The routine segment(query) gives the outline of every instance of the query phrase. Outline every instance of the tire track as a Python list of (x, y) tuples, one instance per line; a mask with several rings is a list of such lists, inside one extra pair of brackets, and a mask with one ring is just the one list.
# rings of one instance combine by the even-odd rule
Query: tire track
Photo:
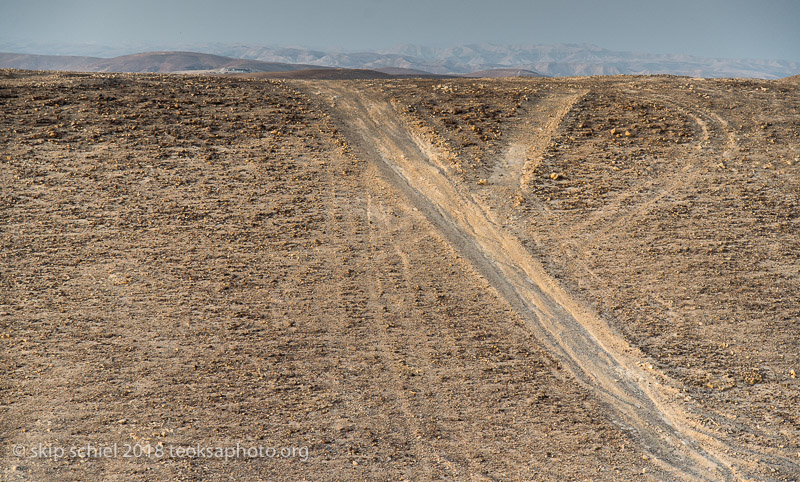
[[(517, 189), (529, 182), (529, 176), (535, 169), (556, 131), (572, 108), (585, 96), (588, 91), (583, 91), (549, 95), (538, 103), (526, 109), (523, 115), (525, 120), (517, 125), (510, 136), (511, 140), (502, 159), (495, 166), (489, 179), (492, 184)], [(538, 119), (549, 119), (543, 125)]]
[[(590, 215), (584, 220), (569, 230), (569, 235), (586, 230), (588, 226), (603, 226), (602, 229), (594, 231), (592, 238), (602, 235), (642, 217), (655, 207), (664, 198), (697, 181), (700, 167), (690, 161), (686, 161), (680, 169), (662, 175), (642, 186), (639, 190), (649, 194), (635, 196), (641, 199), (625, 208), (623, 202), (631, 198), (627, 195), (616, 198), (603, 208)], [(736, 142), (729, 130), (727, 123), (716, 114), (692, 108), (662, 95), (647, 91), (644, 98), (669, 106), (688, 118), (697, 126), (700, 136), (691, 148), (698, 150), (713, 148), (721, 151), (726, 159), (736, 146)], [(639, 91), (624, 91), (641, 97), (643, 93)], [(719, 130), (723, 130), (727, 134), (724, 140)]]
[[(660, 176), (638, 187), (636, 191), (650, 193), (646, 195), (628, 194), (617, 198), (601, 210), (591, 214), (583, 221), (572, 226), (565, 226), (553, 221), (549, 225), (557, 232), (561, 241), (562, 251), (586, 275), (607, 286), (589, 267), (585, 246), (574, 242), (577, 233), (590, 233), (584, 242), (591, 244), (592, 240), (641, 218), (656, 208), (662, 200), (695, 184), (701, 179), (703, 166), (688, 160), (677, 170)], [(645, 97), (670, 107), (693, 122), (699, 135), (696, 141), (685, 147), (691, 150), (705, 150), (717, 153), (724, 159), (731, 159), (739, 146), (730, 123), (717, 113), (708, 109), (703, 109), (649, 90), (625, 92)], [(775, 467), (789, 467), (796, 472), (798, 463), (786, 458), (726, 441), (719, 433), (715, 433), (696, 423), (687, 422), (697, 438), (703, 440), (704, 447), (713, 447), (717, 453), (736, 453), (727, 459), (757, 460)], [(518, 129), (512, 135), (508, 145), (516, 145), (526, 138), (531, 144), (531, 152), (537, 152), (547, 147), (550, 142), (548, 138), (537, 138), (528, 136), (526, 130)], [(545, 203), (532, 198), (527, 201), (534, 207), (535, 216), (555, 220), (556, 216)], [(536, 121), (530, 114), (537, 115), (543, 119), (552, 118), (554, 110), (550, 112), (530, 112), (522, 124), (526, 126), (536, 126)], [(552, 121), (546, 121), (549, 130), (554, 134), (559, 125), (551, 126)], [(623, 208), (624, 201), (632, 199), (637, 201)], [(737, 463), (739, 474), (747, 473)], [(561, 116), (562, 121), (566, 113)]]
[(612, 332), (604, 322), (571, 298), (546, 274), (540, 264), (532, 258), (518, 239), (493, 222), (481, 206), (450, 179), (435, 147), (414, 135), (402, 121), (399, 113), (384, 99), (348, 88), (347, 84), (320, 84), (314, 88), (336, 98), (335, 113), (345, 133), (375, 164), (383, 176), (407, 197), (438, 229), (446, 240), (470, 262), (526, 321), (528, 326), (548, 351), (558, 358), (578, 381), (593, 392), (608, 408), (612, 419), (642, 445), (664, 468), (680, 478), (728, 479), (734, 477), (729, 465), (720, 455), (707, 452), (697, 442), (703, 437), (687, 425), (685, 416), (672, 407), (668, 400), (670, 396), (653, 375), (640, 368), (636, 350)]

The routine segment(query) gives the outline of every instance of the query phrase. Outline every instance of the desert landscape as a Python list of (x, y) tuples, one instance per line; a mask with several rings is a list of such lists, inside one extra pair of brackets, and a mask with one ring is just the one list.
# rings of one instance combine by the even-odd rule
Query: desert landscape
[[(798, 480), (800, 476), (800, 165), (800, 84), (797, 80), (705, 79), (664, 75), (544, 78), (369, 78), (365, 71), (337, 81), (304, 74), (292, 79), (269, 78), (274, 74), (190, 75), (42, 72), (0, 69), (0, 331), (2, 366), (0, 454), (4, 480), (553, 480)], [(170, 448), (234, 446), (276, 448), (272, 456), (189, 456), (169, 452)], [(51, 449), (89, 446), (144, 448), (132, 456), (70, 456)]]

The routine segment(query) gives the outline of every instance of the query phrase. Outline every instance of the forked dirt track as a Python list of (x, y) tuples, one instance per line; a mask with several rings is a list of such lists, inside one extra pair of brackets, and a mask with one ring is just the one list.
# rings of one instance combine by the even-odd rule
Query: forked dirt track
[[(756, 480), (797, 481), (800, 477), (800, 183), (800, 97), (796, 84), (759, 80), (629, 76), (551, 79), (267, 80), (222, 76), (44, 73), (3, 70), (0, 74), (0, 440), (0, 479), (5, 480)], [(182, 457), (173, 448), (291, 447), (289, 457)], [(83, 457), (66, 453), (89, 445), (163, 451), (160, 457)], [(44, 455), (37, 448), (64, 449), (63, 458)]]
[[(553, 280), (527, 251), (520, 240), (497, 223), (490, 209), (457, 184), (445, 161), (446, 155), (412, 131), (389, 101), (375, 94), (338, 85), (320, 83), (311, 85), (314, 91), (333, 99), (335, 117), (347, 137), (366, 158), (374, 162), (381, 174), (436, 226), (446, 240), (472, 264), (525, 320), (529, 328), (551, 354), (564, 363), (573, 376), (607, 406), (612, 420), (625, 429), (669, 472), (680, 478), (729, 479), (743, 475), (737, 470), (738, 462), (723, 454), (724, 448), (690, 426), (687, 415), (669, 401), (677, 395), (658, 380), (662, 375), (643, 370), (641, 354), (618, 335), (592, 311), (574, 299)], [(539, 116), (550, 110), (549, 120), (540, 130), (539, 142), (547, 142), (563, 117), (579, 97), (579, 93), (532, 111)], [(513, 144), (507, 151), (510, 157), (494, 170), (497, 179), (504, 178), (498, 170), (506, 164), (504, 184), (520, 178), (527, 148)]]

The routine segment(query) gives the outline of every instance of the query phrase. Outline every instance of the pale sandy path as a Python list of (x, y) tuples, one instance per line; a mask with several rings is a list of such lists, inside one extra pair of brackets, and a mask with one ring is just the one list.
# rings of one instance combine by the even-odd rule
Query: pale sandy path
[(489, 181), (494, 185), (516, 189), (530, 181), (528, 177), (535, 169), (556, 131), (574, 105), (585, 95), (585, 91), (548, 95), (539, 102), (527, 107), (523, 113), (523, 120), (517, 124), (509, 136), (512, 140), (508, 145), (502, 158), (495, 166)]
[[(670, 401), (677, 395), (658, 382), (657, 376), (641, 368), (643, 356), (612, 331), (605, 322), (580, 303), (574, 300), (548, 275), (517, 238), (495, 222), (491, 214), (453, 181), (443, 155), (431, 144), (413, 133), (390, 103), (376, 95), (352, 90), (347, 85), (319, 84), (315, 89), (333, 100), (335, 112), (349, 139), (374, 162), (386, 179), (403, 193), (439, 230), (442, 234), (492, 285), (523, 318), (545, 348), (565, 364), (576, 380), (588, 388), (608, 407), (610, 418), (623, 427), (667, 470), (680, 478), (731, 479), (735, 477), (731, 462), (721, 455), (704, 449), (704, 436), (691, 429), (684, 416)], [(574, 101), (571, 97), (552, 104), (555, 123), (563, 106)]]

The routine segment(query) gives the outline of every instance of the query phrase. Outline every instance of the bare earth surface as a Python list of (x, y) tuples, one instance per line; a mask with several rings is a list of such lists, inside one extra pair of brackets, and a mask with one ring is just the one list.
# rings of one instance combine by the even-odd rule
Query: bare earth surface
[[(800, 262), (800, 87), (792, 82), (645, 77), (491, 80), (294, 81), (118, 74), (41, 74), (0, 70), (0, 381), (0, 477), (10, 480), (167, 480), (204, 478), (258, 480), (431, 479), (523, 480), (560, 478), (609, 480), (736, 479), (797, 480), (800, 476)], [(193, 447), (230, 448), (277, 448), (275, 456), (188, 456), (174, 451)], [(70, 457), (69, 449), (91, 446), (118, 447), (117, 456)]]

